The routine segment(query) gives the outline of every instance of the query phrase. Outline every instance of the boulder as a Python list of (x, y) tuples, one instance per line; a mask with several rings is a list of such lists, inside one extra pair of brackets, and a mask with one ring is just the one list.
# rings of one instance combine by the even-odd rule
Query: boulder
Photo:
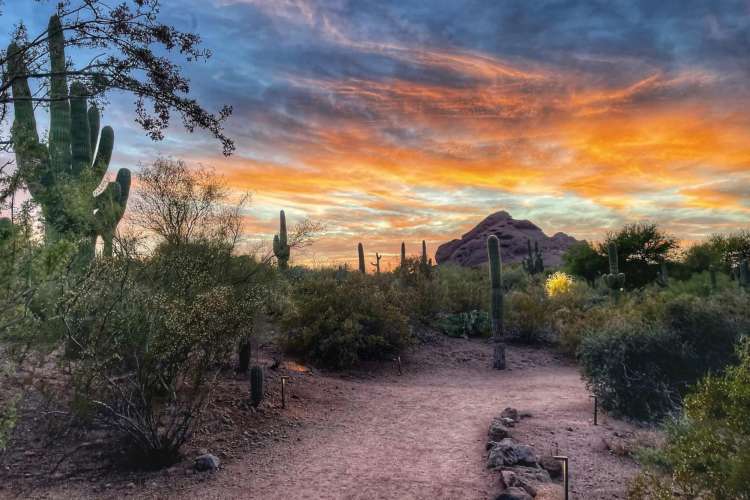
[(572, 237), (560, 232), (551, 237), (547, 236), (538, 226), (527, 220), (516, 220), (508, 213), (504, 211), (499, 211), (487, 217), (474, 228), (459, 239), (455, 239), (438, 247), (435, 256), (437, 264), (453, 263), (465, 266), (478, 266), (488, 261), (486, 245), (486, 240), (489, 235), (494, 234), (500, 239), (500, 247), (502, 260), (507, 263), (520, 262), (527, 256), (527, 241), (531, 241), (532, 245), (537, 242), (542, 255), (545, 266), (554, 267), (560, 266), (562, 262), (562, 256), (570, 246), (579, 241)]
[(550, 477), (554, 478), (558, 478), (562, 476), (562, 463), (551, 456), (547, 455), (543, 456), (539, 459), (539, 465), (545, 470), (549, 473)]
[(195, 470), (200, 471), (211, 471), (216, 470), (220, 467), (220, 462), (219, 458), (212, 454), (207, 453), (197, 457), (194, 461), (193, 465)]
[(488, 468), (493, 468), (503, 466), (523, 465), (536, 467), (538, 460), (531, 447), (515, 442), (513, 439), (507, 438), (493, 444), (488, 454), (487, 465)]
[(520, 488), (527, 492), (531, 497), (536, 497), (537, 493), (536, 489), (526, 480), (524, 479), (518, 474), (511, 470), (507, 470), (501, 472), (503, 479), (504, 484), (508, 487), (515, 487)]
[(506, 438), (510, 438), (510, 431), (502, 421), (498, 420), (493, 420), (489, 428), (488, 433), (489, 440), (494, 442), (498, 442)]
[(537, 467), (515, 466), (512, 470), (519, 478), (528, 483), (545, 483), (552, 482), (549, 473), (544, 469)]
[(495, 497), (495, 500), (532, 500), (532, 496), (523, 489), (516, 487), (510, 487), (505, 490)]

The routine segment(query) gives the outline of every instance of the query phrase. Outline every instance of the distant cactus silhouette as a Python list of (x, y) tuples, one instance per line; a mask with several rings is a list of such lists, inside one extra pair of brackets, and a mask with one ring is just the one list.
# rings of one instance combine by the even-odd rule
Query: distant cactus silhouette
[(432, 264), (431, 260), (432, 259), (428, 260), (427, 253), (426, 241), (424, 239), (422, 242), (422, 253), (420, 257), (419, 268), (421, 274), (429, 278), (431, 272)]
[(406, 253), (405, 244), (403, 241), (401, 245), (400, 260), (400, 267), (402, 271), (405, 270), (406, 264)]
[(365, 261), (364, 251), (362, 243), (358, 243), (358, 262), (359, 272), (363, 274), (367, 273), (366, 272)]
[(380, 274), (380, 261), (382, 257), (379, 253), (376, 252), (376, 261), (375, 263), (371, 263), (371, 265), (375, 267), (376, 271), (376, 274)]
[(287, 269), (290, 256), (290, 247), (288, 244), (286, 222), (284, 210), (280, 210), (280, 229), (278, 234), (274, 236), (273, 243), (273, 251), (277, 259), (279, 269)]
[(505, 347), (503, 343), (504, 328), (503, 307), (502, 270), (502, 265), (499, 240), (495, 235), (490, 235), (487, 240), (491, 293), (490, 310), (490, 314), (492, 337), (494, 345), (493, 362), (493, 368), (498, 370), (505, 369), (506, 365), (505, 356)]
[(131, 173), (127, 168), (120, 169), (114, 182), (109, 182), (97, 196), (93, 196), (109, 166), (114, 142), (114, 130), (108, 126), (99, 131), (100, 114), (95, 105), (88, 106), (86, 86), (78, 82), (73, 83), (68, 90), (64, 49), (65, 40), (59, 18), (55, 14), (49, 21), (49, 50), (51, 65), (50, 92), (50, 120), (49, 141), (47, 145), (40, 142), (35, 120), (32, 97), (27, 77), (29, 72), (23, 57), (24, 53), (14, 41), (7, 50), (8, 61), (7, 74), (12, 86), (15, 119), (12, 128), (11, 135), (19, 171), (33, 198), (41, 207), (45, 225), (45, 236), (48, 241), (69, 237), (90, 239), (84, 247), (86, 259), (92, 259), (97, 236), (101, 236), (104, 243), (104, 254), (111, 257), (114, 234), (126, 208), (131, 184)]
[(615, 298), (618, 298), (619, 290), (625, 285), (625, 274), (619, 272), (617, 247), (614, 242), (610, 242), (608, 246), (609, 274), (603, 275), (603, 280), (607, 287), (612, 291)]
[(534, 241), (534, 250), (532, 253), (531, 241), (527, 238), (527, 249), (528, 255), (522, 262), (523, 268), (531, 275), (539, 274), (544, 272), (544, 268), (543, 257), (538, 245), (538, 241)]

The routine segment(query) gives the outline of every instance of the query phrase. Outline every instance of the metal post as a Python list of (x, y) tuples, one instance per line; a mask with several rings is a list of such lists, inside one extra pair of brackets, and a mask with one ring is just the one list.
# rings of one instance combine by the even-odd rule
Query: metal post
[(595, 395), (589, 397), (594, 399), (594, 408), (593, 410), (595, 412), (593, 413), (594, 419), (594, 426), (598, 425), (598, 397)]
[(553, 458), (562, 462), (563, 466), (563, 473), (564, 499), (567, 500), (569, 499), (569, 486), (568, 463), (568, 456), (554, 456)]
[(286, 384), (288, 377), (286, 376), (282, 376), (281, 379), (281, 393), (282, 405), (282, 409), (286, 409)]

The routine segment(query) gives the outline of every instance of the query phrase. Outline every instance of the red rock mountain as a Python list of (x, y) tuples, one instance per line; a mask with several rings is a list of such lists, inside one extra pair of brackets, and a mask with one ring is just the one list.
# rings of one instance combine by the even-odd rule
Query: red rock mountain
[(532, 245), (537, 242), (542, 253), (545, 266), (554, 267), (561, 265), (562, 261), (562, 256), (568, 248), (578, 240), (560, 231), (550, 238), (538, 226), (527, 220), (514, 220), (511, 215), (504, 211), (499, 211), (489, 216), (460, 239), (455, 239), (438, 247), (435, 257), (438, 264), (450, 262), (465, 266), (478, 266), (488, 261), (487, 255), (486, 240), (489, 235), (494, 234), (499, 238), (500, 242), (502, 260), (507, 263), (520, 262), (527, 254), (527, 240), (531, 241)]

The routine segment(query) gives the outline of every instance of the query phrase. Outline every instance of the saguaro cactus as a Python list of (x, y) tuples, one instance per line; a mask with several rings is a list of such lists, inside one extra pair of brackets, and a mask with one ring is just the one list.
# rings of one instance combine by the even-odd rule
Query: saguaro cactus
[(363, 274), (367, 273), (366, 272), (365, 263), (364, 251), (362, 243), (358, 243), (358, 262), (359, 272)]
[(742, 259), (739, 264), (739, 286), (746, 290), (750, 290), (750, 264), (748, 259)]
[(371, 265), (375, 267), (376, 271), (376, 274), (380, 274), (380, 261), (382, 257), (379, 253), (376, 252), (376, 261), (375, 263), (371, 263)]
[(527, 257), (523, 259), (522, 264), (523, 268), (531, 275), (542, 273), (544, 270), (543, 256), (539, 248), (538, 241), (534, 241), (534, 250), (532, 251), (531, 241), (527, 238)]
[(660, 261), (660, 268), (657, 277), (657, 282), (659, 286), (665, 287), (669, 287), (669, 282), (668, 271), (666, 261)]
[(263, 369), (259, 366), (253, 366), (250, 370), (251, 399), (253, 406), (257, 407), (262, 401), (264, 397), (263, 380)]
[(429, 276), (432, 267), (431, 260), (432, 259), (428, 260), (427, 253), (426, 241), (424, 239), (422, 242), (422, 252), (420, 258), (419, 268), (422, 275)]
[(405, 244), (403, 241), (401, 245), (400, 260), (400, 267), (402, 271), (405, 270), (406, 266), (406, 251)]
[(277, 259), (279, 269), (287, 269), (290, 256), (290, 248), (288, 244), (286, 222), (284, 210), (280, 210), (280, 230), (278, 234), (274, 236), (273, 243), (273, 252)]
[(491, 292), (490, 313), (492, 336), (494, 346), (493, 361), (493, 368), (500, 370), (505, 369), (506, 365), (505, 356), (505, 346), (503, 342), (504, 327), (503, 314), (502, 266), (499, 239), (494, 235), (490, 235), (487, 240)]
[(86, 86), (78, 82), (71, 84), (69, 94), (64, 49), (65, 40), (59, 19), (55, 14), (49, 21), (49, 50), (51, 65), (50, 92), (50, 127), (48, 145), (40, 142), (35, 120), (32, 97), (28, 81), (29, 72), (23, 57), (24, 53), (14, 41), (8, 48), (7, 76), (12, 83), (14, 118), (11, 134), (19, 172), (34, 199), (41, 208), (45, 225), (45, 237), (49, 242), (64, 237), (89, 238), (85, 251), (87, 258), (92, 257), (97, 235), (103, 238), (105, 255), (111, 255), (114, 234), (126, 208), (130, 187), (131, 175), (129, 169), (120, 169), (114, 182), (109, 182), (97, 196), (93, 196), (108, 168), (113, 148), (114, 132), (108, 125), (99, 131), (100, 114), (95, 105), (88, 106)]
[(605, 284), (612, 292), (615, 298), (618, 298), (619, 290), (624, 286), (625, 280), (625, 274), (619, 272), (617, 247), (614, 242), (610, 242), (608, 246), (608, 251), (609, 267), (610, 273), (602, 276)]

